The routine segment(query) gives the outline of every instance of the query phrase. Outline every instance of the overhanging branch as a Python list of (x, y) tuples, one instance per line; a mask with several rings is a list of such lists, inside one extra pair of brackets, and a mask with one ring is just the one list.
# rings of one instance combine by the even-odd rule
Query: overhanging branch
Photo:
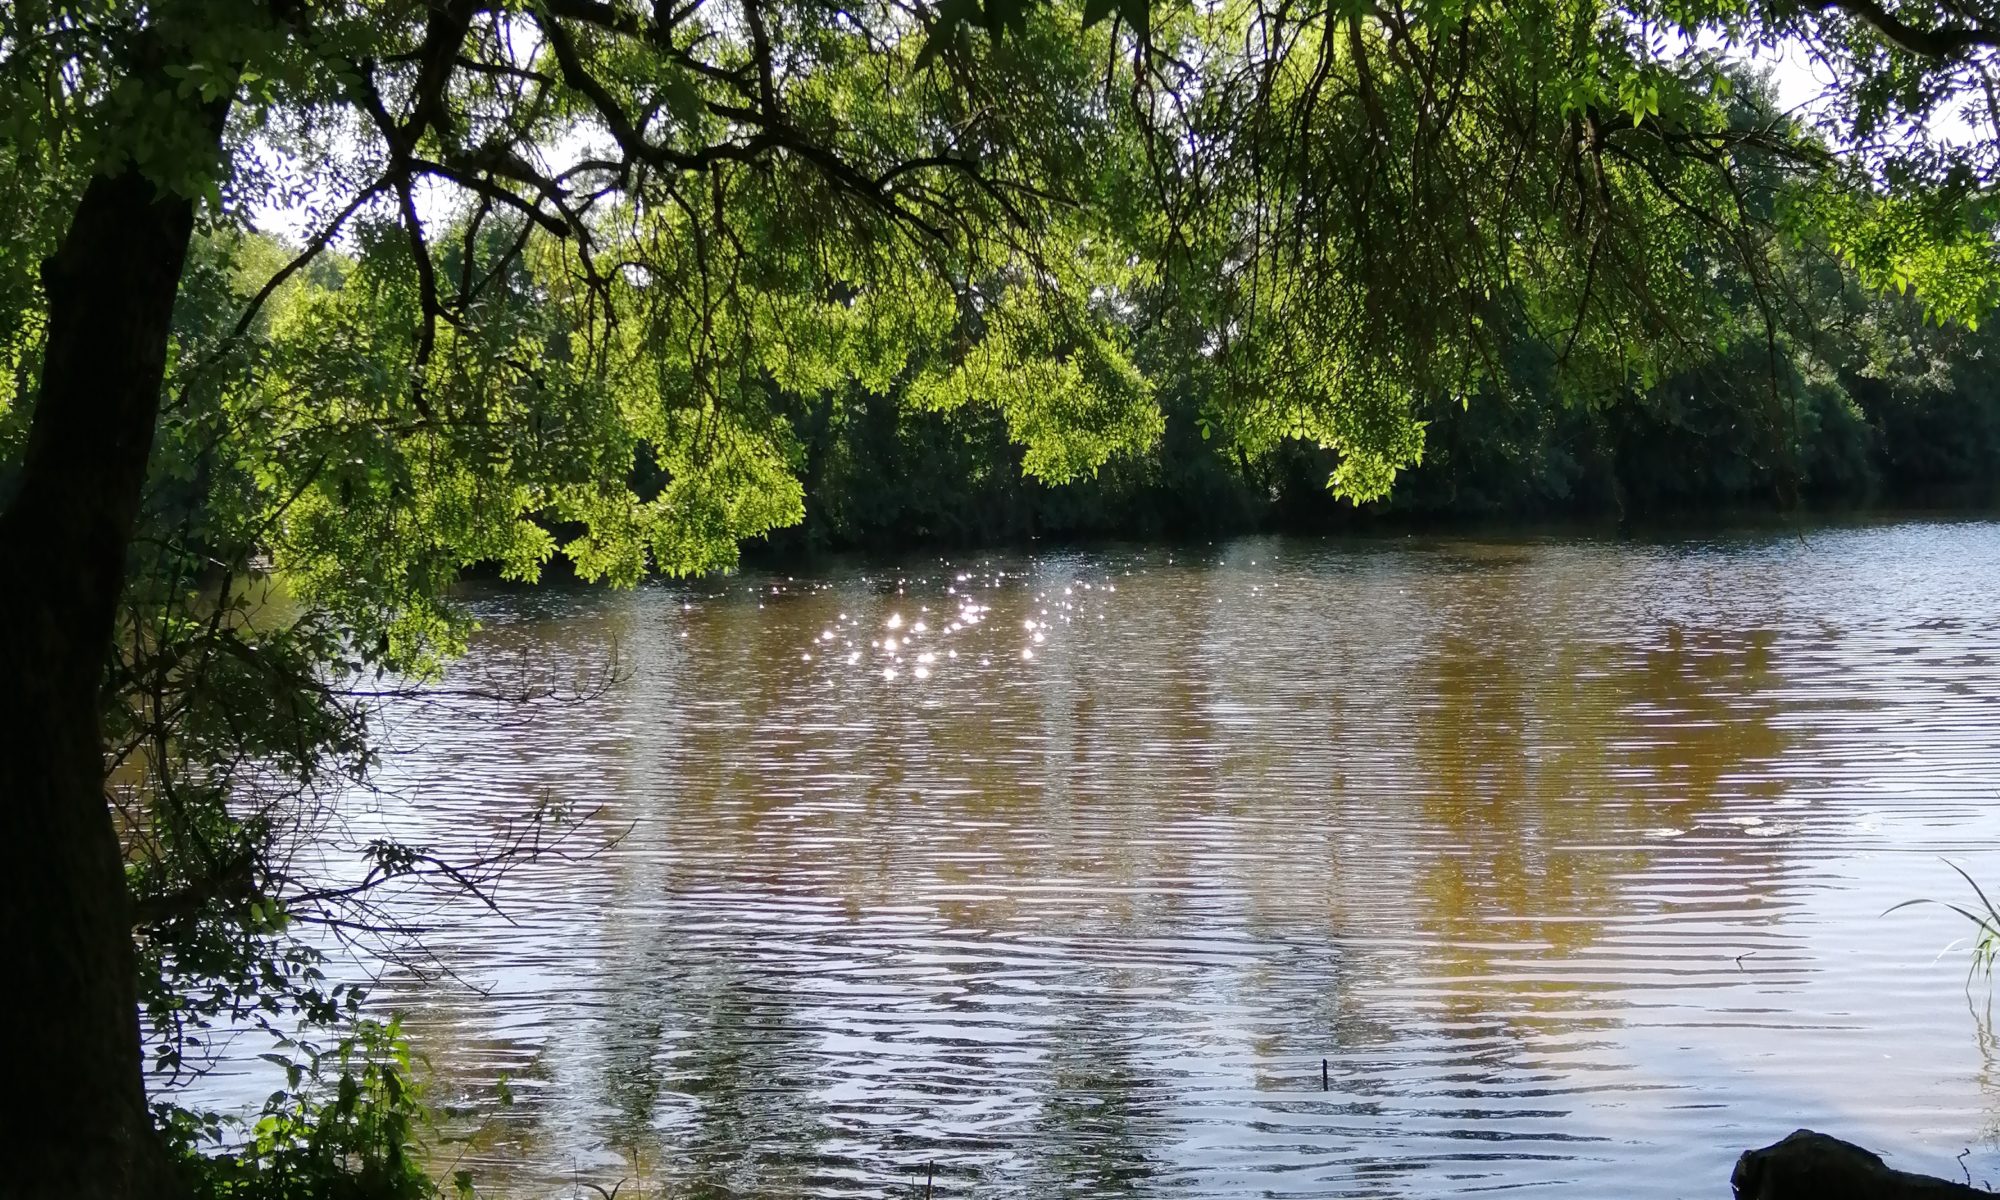
[(1886, 41), (1897, 48), (1920, 56), (1940, 59), (1949, 58), (1974, 48), (2000, 46), (2000, 28), (1979, 24), (1958, 24), (1922, 29), (1903, 20), (1874, 0), (1806, 0), (1802, 7), (1813, 11), (1840, 10), (1870, 26)]

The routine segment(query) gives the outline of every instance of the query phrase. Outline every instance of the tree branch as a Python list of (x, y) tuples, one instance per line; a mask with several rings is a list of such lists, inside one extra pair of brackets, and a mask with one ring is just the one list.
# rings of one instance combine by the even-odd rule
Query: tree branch
[(1950, 58), (1972, 48), (2000, 46), (2000, 29), (1982, 25), (1948, 25), (1930, 29), (1920, 28), (1903, 21), (1874, 0), (1805, 0), (1801, 7), (1821, 13), (1828, 9), (1837, 9), (1867, 24), (1893, 46), (1919, 56), (1941, 59)]
[[(514, 208), (559, 238), (567, 238), (571, 232), (569, 223), (486, 178), (450, 165), (419, 158), (409, 158), (407, 164), (411, 170), (445, 179), (489, 199)], [(534, 179), (531, 184), (539, 187), (545, 194), (554, 189), (554, 184)]]

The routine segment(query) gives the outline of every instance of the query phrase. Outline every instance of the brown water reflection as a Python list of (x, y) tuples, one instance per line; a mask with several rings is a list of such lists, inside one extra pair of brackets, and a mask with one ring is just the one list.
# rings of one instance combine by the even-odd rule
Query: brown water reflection
[[(447, 1093), (473, 1109), (454, 1148), (493, 1194), (538, 1194), (635, 1175), (693, 1196), (878, 1195), (933, 1174), (938, 1195), (1435, 1195), (1521, 1185), (1537, 1195), (1719, 1196), (1733, 1152), (1808, 1122), (1872, 1142), (1919, 1169), (1996, 1166), (1993, 1070), (1958, 985), (1964, 958), (1934, 958), (1958, 932), (1940, 913), (1879, 914), (1898, 899), (1952, 891), (1943, 851), (1996, 878), (2000, 741), (2000, 526), (1907, 525), (1659, 544), (1548, 540), (1244, 541), (1191, 553), (1145, 550), (844, 568), (814, 578), (752, 577), (705, 589), (488, 595), (475, 661), (561, 672), (617, 643), (630, 678), (602, 703), (510, 722), (469, 702), (415, 706), (400, 719), (393, 780), (437, 842), (473, 841), (542, 793), (600, 808), (592, 829), (623, 838), (595, 861), (530, 870), (503, 896), (517, 926), (467, 914), (439, 934), (443, 958), (490, 993), (406, 978), (393, 989)], [(519, 1100), (493, 1103), (503, 1071)]]

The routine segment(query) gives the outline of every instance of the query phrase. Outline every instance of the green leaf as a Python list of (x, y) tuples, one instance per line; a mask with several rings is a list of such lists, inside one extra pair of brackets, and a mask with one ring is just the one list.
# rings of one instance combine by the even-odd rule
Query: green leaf
[(1150, 27), (1151, 13), (1150, 0), (1125, 0), (1120, 7), (1121, 16), (1132, 28), (1142, 43), (1150, 41)]
[(1004, 33), (1011, 33), (1018, 37), (1025, 34), (1027, 21), (1029, 0), (986, 0), (985, 5), (988, 31), (996, 37)]
[(956, 44), (961, 33), (961, 27), (967, 24), (978, 24), (982, 22), (979, 0), (942, 0), (938, 8), (938, 15), (915, 61), (916, 68), (921, 70), (934, 60), (938, 54)]
[(676, 69), (669, 72), (661, 85), (668, 109), (684, 123), (691, 123), (701, 118), (706, 112), (704, 95), (685, 71)]

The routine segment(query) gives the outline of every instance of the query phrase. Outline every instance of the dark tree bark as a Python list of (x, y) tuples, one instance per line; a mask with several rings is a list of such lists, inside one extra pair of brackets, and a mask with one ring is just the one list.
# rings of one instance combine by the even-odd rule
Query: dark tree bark
[[(0, 962), (7, 969), (8, 1091), (17, 1103), (0, 1172), (7, 1195), (68, 1200), (134, 1200), (165, 1195), (171, 1187), (145, 1096), (129, 901), (120, 848), (105, 796), (99, 697), (156, 423), (173, 306), (194, 223), (191, 200), (159, 192), (134, 167), (89, 182), (58, 251), (42, 265), (48, 317), (41, 387), (15, 493), (0, 522), (0, 813)], [(207, 115), (218, 134), (225, 108), (213, 105)]]

